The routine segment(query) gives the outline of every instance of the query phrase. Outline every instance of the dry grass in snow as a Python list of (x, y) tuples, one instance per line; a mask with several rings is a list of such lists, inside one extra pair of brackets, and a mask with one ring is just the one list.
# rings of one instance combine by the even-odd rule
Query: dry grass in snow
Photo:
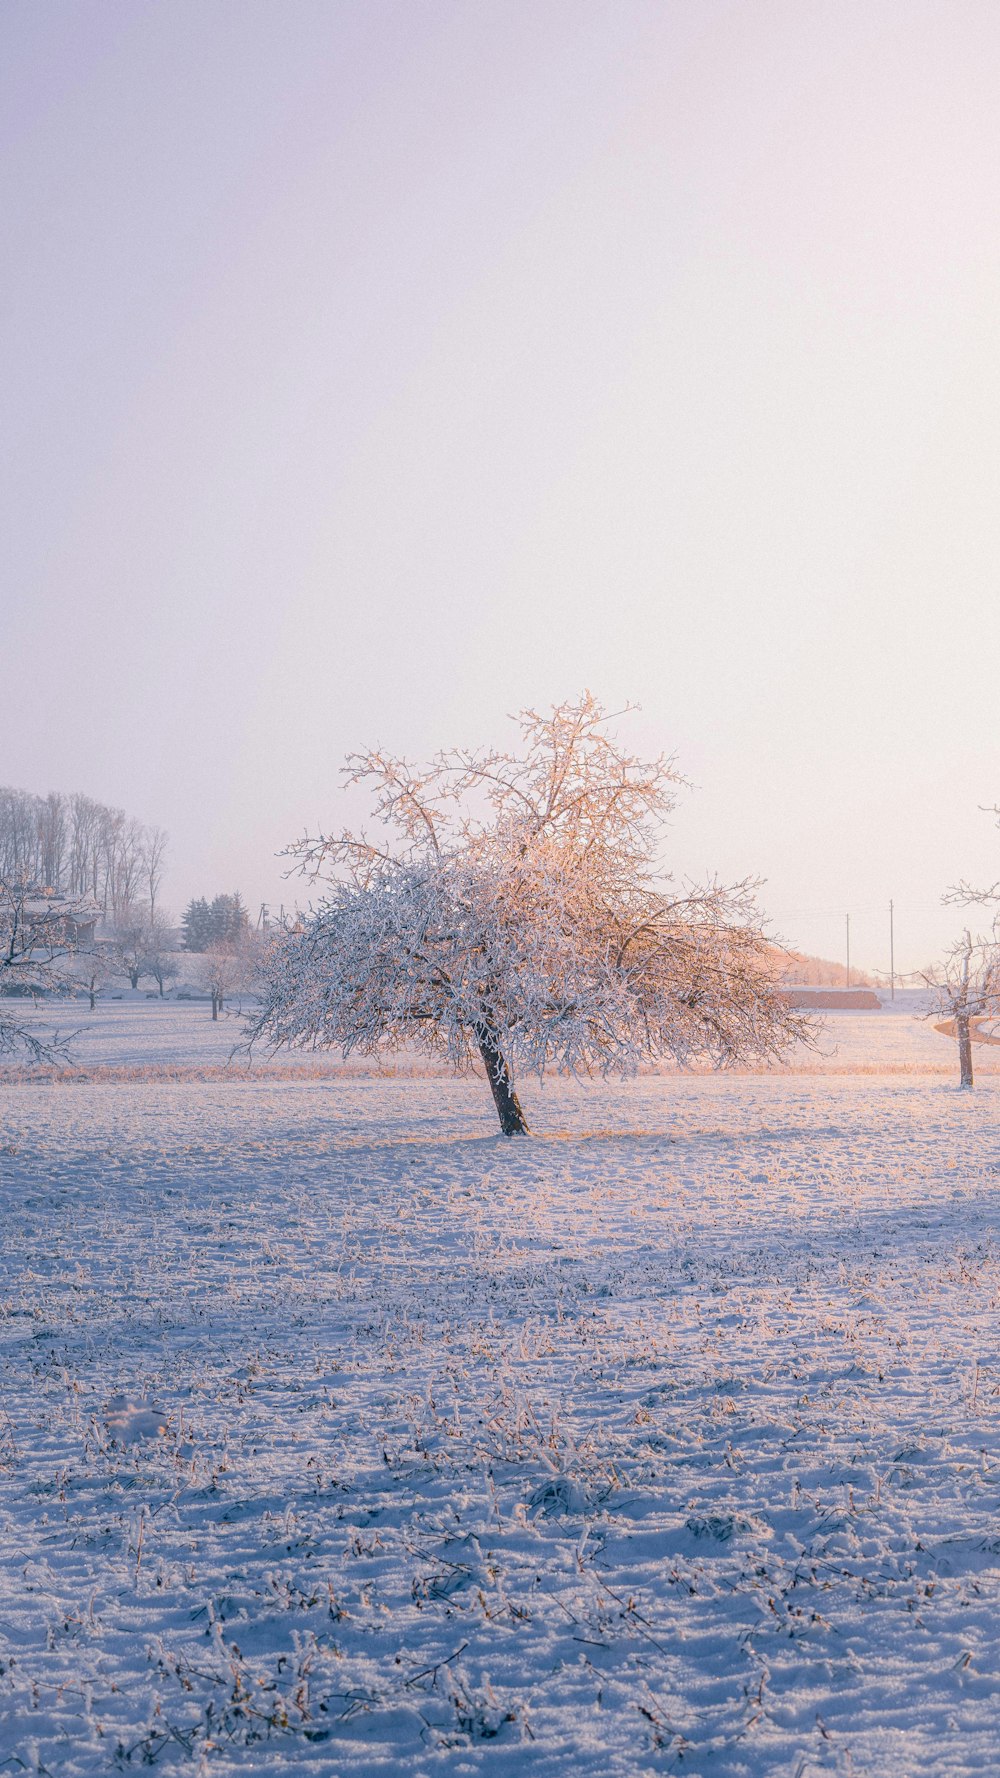
[(963, 1097), (945, 1079), (890, 1077), (655, 1080), (582, 1092), (551, 1082), (527, 1098), (542, 1137), (504, 1143), (482, 1083), (360, 1080), (3, 1087), (0, 1160), (4, 1215), (0, 1335), (0, 1770), (70, 1775), (154, 1769), (214, 1773), (623, 1775), (977, 1774), (996, 1767), (1000, 1602), (997, 1086)]

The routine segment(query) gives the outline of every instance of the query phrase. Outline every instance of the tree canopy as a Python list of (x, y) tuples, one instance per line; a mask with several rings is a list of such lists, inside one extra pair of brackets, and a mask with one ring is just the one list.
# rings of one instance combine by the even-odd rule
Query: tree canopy
[(675, 887), (658, 862), (664, 824), (684, 781), (668, 757), (644, 761), (621, 747), (603, 708), (589, 693), (544, 715), (528, 709), (516, 719), (522, 744), (515, 752), (448, 750), (422, 769), (379, 750), (349, 756), (345, 778), (369, 785), (384, 840), (350, 832), (304, 839), (289, 850), (303, 872), (324, 886), (323, 898), (307, 918), (275, 941), (264, 964), (262, 1009), (248, 1029), (252, 1041), (325, 1047), (371, 1055), (415, 1042), (464, 1071), (479, 1057), (485, 1067), (505, 1135), (527, 1128), (513, 1085), (515, 1072), (630, 1073), (647, 1057), (724, 1065), (779, 1055), (807, 1026), (780, 990), (750, 882)]

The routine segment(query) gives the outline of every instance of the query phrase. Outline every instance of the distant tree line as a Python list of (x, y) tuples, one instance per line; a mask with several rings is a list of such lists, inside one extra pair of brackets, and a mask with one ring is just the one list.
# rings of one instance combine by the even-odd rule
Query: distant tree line
[(238, 945), (249, 930), (248, 911), (239, 893), (215, 895), (211, 903), (205, 898), (191, 899), (181, 919), (182, 944), (185, 951), (198, 953)]
[[(93, 1012), (100, 996), (123, 977), (134, 992), (144, 980), (155, 982), (161, 998), (181, 975), (177, 929), (159, 899), (168, 835), (82, 794), (42, 796), (12, 788), (0, 788), (0, 1055), (20, 1048), (33, 1061), (59, 1061), (65, 1058), (65, 1043), (39, 1035), (15, 1003), (84, 993)], [(244, 993), (254, 983), (259, 949), (242, 896), (234, 892), (190, 901), (182, 920), (183, 949), (201, 954), (192, 981), (210, 997), (213, 1019), (218, 1019), (231, 995)]]
[(779, 963), (782, 980), (789, 985), (802, 985), (832, 987), (870, 987), (875, 986), (874, 979), (869, 973), (852, 966), (848, 983), (846, 964), (789, 950), (775, 951), (775, 956)]
[(10, 787), (0, 789), (0, 882), (27, 885), (69, 896), (93, 896), (106, 920), (115, 924), (137, 907), (145, 903), (151, 919), (156, 917), (157, 898), (164, 871), (168, 835), (162, 829), (142, 822), (81, 793), (50, 792), (46, 797)]

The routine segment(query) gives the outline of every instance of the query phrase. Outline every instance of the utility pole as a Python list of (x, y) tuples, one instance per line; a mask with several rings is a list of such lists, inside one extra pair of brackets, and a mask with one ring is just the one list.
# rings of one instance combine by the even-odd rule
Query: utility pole
[(848, 990), (850, 987), (850, 916), (849, 913), (845, 916), (846, 922), (846, 983)]
[(894, 902), (890, 898), (889, 907), (890, 933), (890, 997), (894, 1002), (894, 984), (895, 980), (894, 959)]

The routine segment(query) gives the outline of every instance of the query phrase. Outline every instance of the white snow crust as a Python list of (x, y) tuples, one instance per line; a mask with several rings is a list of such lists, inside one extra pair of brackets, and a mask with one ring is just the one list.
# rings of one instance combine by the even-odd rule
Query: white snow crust
[(152, 1768), (203, 1773), (620, 1778), (673, 1772), (711, 1778), (984, 1774), (1000, 1767), (999, 1086), (991, 1077), (969, 1096), (920, 1063), (955, 1051), (923, 1027), (875, 1014), (851, 1021), (860, 1072), (760, 1077), (658, 1078), (579, 1089), (553, 1080), (524, 1094), (538, 1137), (503, 1141), (483, 1082), (398, 1079), (5, 1083), (0, 1091), (0, 1769), (77, 1776)]

